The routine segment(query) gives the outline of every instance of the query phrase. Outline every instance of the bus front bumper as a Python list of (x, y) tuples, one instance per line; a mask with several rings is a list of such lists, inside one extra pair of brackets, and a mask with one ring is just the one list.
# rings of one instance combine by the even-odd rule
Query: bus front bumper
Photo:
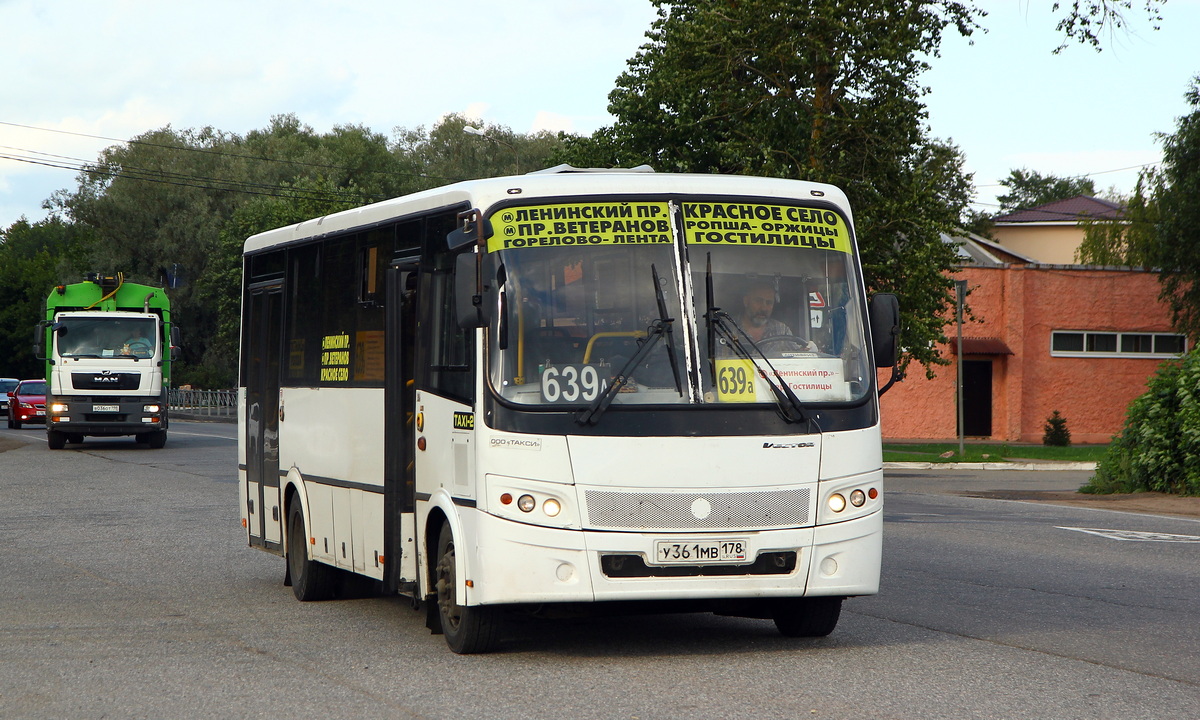
[[(595, 532), (549, 528), (513, 522), (479, 511), (474, 514), (475, 550), (466, 572), (473, 582), (468, 594), (469, 604), (488, 604), (680, 600), (707, 600), (780, 597), (868, 595), (878, 593), (881, 559), (882, 511), (846, 522), (816, 527), (752, 532), (676, 533)], [(749, 565), (655, 565), (652, 560), (661, 543), (691, 543), (724, 540), (745, 541)]]

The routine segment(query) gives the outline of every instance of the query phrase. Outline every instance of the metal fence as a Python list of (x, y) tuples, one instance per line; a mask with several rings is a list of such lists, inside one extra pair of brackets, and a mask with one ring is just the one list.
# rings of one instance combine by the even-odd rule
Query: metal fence
[(169, 402), (172, 414), (177, 417), (184, 416), (213, 419), (236, 419), (237, 409), (237, 390), (199, 390), (174, 388), (169, 391)]

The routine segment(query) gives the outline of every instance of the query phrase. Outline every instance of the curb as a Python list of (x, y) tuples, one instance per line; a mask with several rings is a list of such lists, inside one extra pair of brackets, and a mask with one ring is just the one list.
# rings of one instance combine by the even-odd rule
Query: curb
[(930, 470), (934, 469), (957, 470), (1007, 470), (1030, 471), (1095, 471), (1096, 463), (1090, 462), (997, 463), (952, 463), (914, 462), (884, 462), (883, 469), (911, 469)]

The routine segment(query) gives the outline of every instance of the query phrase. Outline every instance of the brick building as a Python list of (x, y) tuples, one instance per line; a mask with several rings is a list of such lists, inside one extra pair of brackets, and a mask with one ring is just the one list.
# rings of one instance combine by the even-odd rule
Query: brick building
[[(966, 280), (969, 290), (967, 301), (972, 315), (963, 325), (964, 435), (1000, 441), (1041, 442), (1046, 419), (1057, 409), (1065, 417), (1074, 443), (1106, 442), (1122, 427), (1128, 403), (1145, 391), (1147, 381), (1163, 361), (1178, 357), (1187, 347), (1186, 339), (1172, 331), (1168, 308), (1158, 301), (1159, 283), (1154, 273), (1131, 269), (1043, 263), (998, 244), (972, 236), (963, 244), (963, 264), (954, 277)], [(911, 365), (907, 379), (893, 387), (881, 400), (885, 439), (948, 439), (958, 435), (956, 396), (956, 326), (952, 321), (945, 330), (952, 343), (940, 350), (953, 364), (936, 368), (937, 378), (926, 380), (923, 366)]]

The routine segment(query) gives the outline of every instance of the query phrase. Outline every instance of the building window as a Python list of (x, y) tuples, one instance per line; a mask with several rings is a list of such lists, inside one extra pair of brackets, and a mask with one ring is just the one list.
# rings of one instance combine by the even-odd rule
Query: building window
[(1063, 357), (1178, 357), (1188, 350), (1186, 337), (1182, 335), (1162, 333), (1130, 332), (1053, 331), (1051, 341), (1051, 356)]

